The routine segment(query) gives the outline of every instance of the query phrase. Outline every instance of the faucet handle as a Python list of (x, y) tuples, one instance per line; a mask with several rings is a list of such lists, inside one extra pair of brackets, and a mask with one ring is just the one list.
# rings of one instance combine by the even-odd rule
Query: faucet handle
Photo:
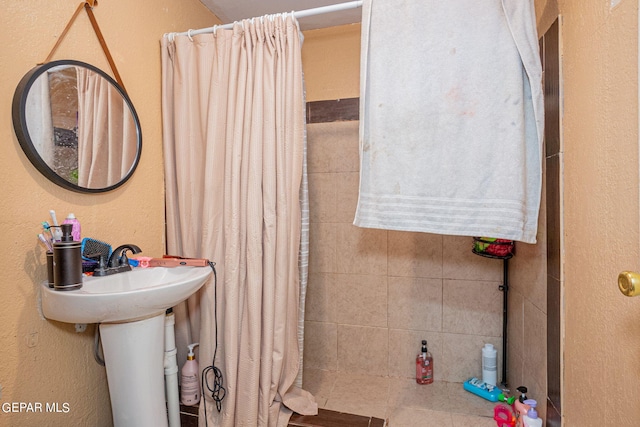
[(118, 247), (113, 251), (109, 259), (108, 264), (109, 267), (116, 267), (124, 265), (129, 265), (127, 256), (125, 252), (130, 251), (135, 254), (142, 252), (142, 251), (138, 246), (131, 244), (126, 244)]
[(100, 254), (99, 257), (99, 267), (94, 270), (93, 275), (97, 277), (105, 276), (109, 274), (108, 271), (108, 267), (107, 260), (104, 254)]

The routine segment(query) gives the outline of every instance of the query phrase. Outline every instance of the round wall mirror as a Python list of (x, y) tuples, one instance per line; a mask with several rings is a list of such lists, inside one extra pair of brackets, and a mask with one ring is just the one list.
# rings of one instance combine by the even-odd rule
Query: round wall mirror
[(131, 177), (140, 159), (142, 138), (139, 120), (132, 103), (120, 85), (103, 71), (89, 64), (72, 60), (60, 60), (37, 66), (28, 72), (19, 83), (14, 95), (12, 108), (13, 124), (18, 141), (29, 160), (41, 173), (54, 183), (73, 191), (94, 193), (107, 191), (117, 188)]

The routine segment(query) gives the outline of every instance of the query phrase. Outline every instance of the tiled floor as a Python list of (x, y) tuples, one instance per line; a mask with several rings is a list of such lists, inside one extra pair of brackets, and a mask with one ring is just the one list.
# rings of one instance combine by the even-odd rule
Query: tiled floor
[(461, 383), (435, 382), (429, 385), (417, 385), (414, 379), (380, 377), (340, 373), (328, 371), (305, 369), (303, 388), (314, 394), (320, 408), (359, 415), (370, 416), (385, 419), (389, 427), (495, 427), (497, 423), (492, 419), (495, 403), (489, 402), (464, 390)]

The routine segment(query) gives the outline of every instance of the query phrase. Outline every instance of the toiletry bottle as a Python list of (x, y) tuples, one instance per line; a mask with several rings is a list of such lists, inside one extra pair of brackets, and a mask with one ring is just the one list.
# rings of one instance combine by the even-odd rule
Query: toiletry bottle
[(496, 386), (497, 382), (497, 351), (492, 344), (486, 343), (482, 349), (482, 378), (483, 382), (491, 385)]
[(61, 242), (53, 242), (53, 262), (54, 288), (57, 290), (73, 290), (81, 288), (83, 283), (82, 274), (81, 242), (73, 241), (72, 234), (72, 224), (61, 224), (62, 233)]
[(421, 353), (418, 354), (416, 358), (416, 382), (419, 384), (429, 384), (433, 383), (433, 359), (431, 354), (427, 348), (427, 341), (422, 339), (422, 344)]
[(539, 418), (536, 409), (537, 403), (534, 399), (529, 399), (524, 402), (529, 405), (530, 409), (528, 410), (527, 414), (522, 416), (523, 420), (523, 427), (542, 427), (543, 424), (542, 419)]
[(524, 417), (530, 409), (530, 405), (527, 403), (532, 401), (526, 398), (527, 387), (521, 386), (516, 389), (521, 392), (521, 396), (515, 401), (513, 406), (516, 412), (516, 416), (517, 420), (516, 423), (516, 427), (523, 427)]
[(200, 392), (199, 367), (193, 351), (194, 347), (199, 345), (199, 343), (194, 343), (187, 346), (189, 350), (187, 361), (184, 365), (181, 371), (181, 382), (180, 399), (182, 404), (188, 406), (194, 406), (200, 402)]
[(75, 216), (73, 213), (69, 213), (65, 220), (64, 219), (63, 224), (72, 224), (72, 232), (71, 232), (74, 241), (80, 241), (81, 233), (81, 226), (79, 221)]

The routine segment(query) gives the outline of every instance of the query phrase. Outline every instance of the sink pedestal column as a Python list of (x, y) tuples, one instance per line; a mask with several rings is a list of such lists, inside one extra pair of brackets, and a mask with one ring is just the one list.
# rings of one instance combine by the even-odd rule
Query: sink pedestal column
[(157, 427), (164, 427), (168, 425), (164, 391), (164, 331), (165, 313), (154, 317), (138, 321), (122, 323), (100, 323), (100, 330), (112, 409), (114, 427), (152, 426)]

